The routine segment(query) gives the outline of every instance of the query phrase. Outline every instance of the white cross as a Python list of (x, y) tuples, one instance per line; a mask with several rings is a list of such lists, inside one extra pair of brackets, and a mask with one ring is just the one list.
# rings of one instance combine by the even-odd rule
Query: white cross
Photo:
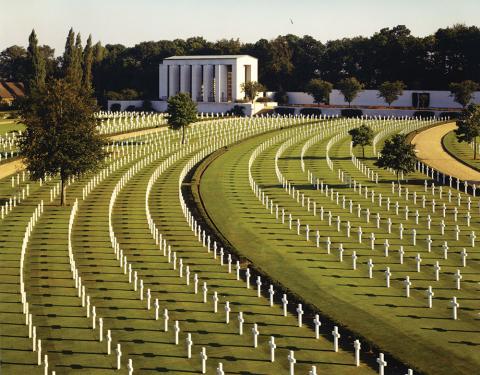
[(332, 332), (333, 337), (334, 341), (334, 351), (337, 352), (338, 352), (338, 341), (341, 336), (338, 331), (338, 327), (336, 326), (334, 326), (334, 330)]
[(259, 332), (257, 323), (256, 322), (253, 326), (252, 330), (253, 340), (253, 347), (256, 348), (257, 348), (258, 344), (258, 337), (260, 333)]
[(271, 362), (274, 362), (275, 360), (275, 350), (277, 346), (276, 345), (274, 336), (271, 336), (269, 343), (271, 358)]
[(238, 318), (239, 326), (239, 335), (243, 335), (243, 325), (244, 323), (243, 312), (239, 312)]
[(187, 336), (186, 340), (187, 350), (187, 358), (191, 359), (191, 350), (193, 343), (191, 336), (191, 333), (188, 333)]
[(121, 350), (121, 346), (118, 342), (116, 350), (117, 356), (117, 369), (121, 369), (121, 358), (122, 354)]
[(434, 293), (431, 286), (429, 286), (426, 292), (428, 303), (428, 308), (432, 308), (432, 304), (434, 295)]
[(369, 278), (373, 278), (373, 271), (374, 265), (372, 259), (370, 258), (367, 263), (368, 269)]
[(301, 327), (302, 327), (302, 319), (304, 312), (302, 308), (302, 304), (298, 304), (296, 311), (298, 316), (298, 326)]
[(452, 316), (453, 320), (457, 320), (457, 311), (459, 307), (459, 303), (457, 302), (457, 298), (454, 296), (450, 302), (450, 304), (452, 308)]
[(420, 253), (418, 253), (415, 258), (416, 264), (417, 272), (421, 272), (421, 265), (422, 259)]
[(377, 358), (377, 362), (379, 366), (379, 375), (384, 375), (384, 368), (387, 367), (387, 363), (384, 359), (384, 355), (383, 353), (379, 353), (379, 358)]
[(288, 356), (289, 368), (290, 372), (289, 373), (290, 375), (294, 375), (294, 368), (296, 361), (296, 360), (294, 356), (294, 351), (292, 350), (291, 349)]
[(410, 298), (410, 287), (412, 284), (409, 277), (410, 276), (406, 276), (406, 277), (403, 283), (404, 283), (406, 294), (407, 299), (409, 296)]
[(269, 294), (270, 306), (272, 307), (274, 304), (274, 295), (275, 293), (274, 288), (272, 284), (270, 284), (269, 290)]
[(223, 363), (219, 363), (217, 368), (216, 371), (216, 375), (224, 375), (225, 373), (223, 369)]
[(180, 331), (179, 322), (177, 319), (174, 324), (175, 340), (175, 345), (178, 345), (179, 343), (179, 335)]
[(128, 359), (127, 370), (128, 368), (128, 375), (133, 375), (133, 369), (134, 371), (132, 359)]
[(356, 255), (356, 251), (352, 251), (352, 266), (353, 270), (356, 270), (357, 266), (356, 267), (356, 263), (358, 256)]
[(359, 340), (358, 339), (354, 341), (355, 359), (355, 364), (357, 367), (360, 366), (360, 356), (361, 344)]
[(387, 288), (390, 288), (390, 280), (391, 274), (390, 267), (387, 267), (385, 273), (386, 280), (386, 284)]
[(283, 294), (282, 301), (283, 306), (283, 310), (284, 316), (287, 316), (287, 310), (288, 302), (287, 295), (285, 294)]
[(454, 275), (454, 278), (456, 282), (456, 286), (457, 290), (460, 290), (461, 288), (461, 282), (462, 278), (463, 278), (459, 269), (457, 269)]
[(200, 356), (202, 363), (202, 374), (205, 374), (206, 372), (206, 362), (208, 358), (206, 352), (206, 348), (204, 347), (202, 347), (201, 351)]

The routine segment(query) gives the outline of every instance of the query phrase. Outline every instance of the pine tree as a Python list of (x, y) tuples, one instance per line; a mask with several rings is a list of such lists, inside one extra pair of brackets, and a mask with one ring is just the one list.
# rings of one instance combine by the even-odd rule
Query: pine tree
[(75, 85), (81, 86), (83, 74), (82, 67), (82, 59), (83, 51), (80, 32), (78, 33), (76, 37), (76, 41), (74, 51), (74, 58), (72, 66), (73, 67), (72, 72), (73, 70), (73, 79), (72, 83), (77, 84)]
[(28, 55), (28, 72), (29, 78), (27, 83), (26, 81), (27, 89), (30, 91), (35, 88), (40, 88), (45, 85), (46, 73), (46, 65), (45, 60), (42, 54), (40, 53), (38, 45), (38, 40), (34, 29), (32, 31), (29, 37)]
[(73, 28), (72, 27), (69, 31), (67, 38), (64, 52), (63, 57), (63, 66), (62, 64), (63, 72), (63, 76), (68, 78), (71, 77), (72, 73), (71, 74), (72, 63), (74, 58), (75, 38), (75, 34), (73, 30)]
[(87, 43), (83, 52), (83, 72), (82, 89), (89, 91), (92, 89), (92, 73), (93, 55), (92, 40), (91, 34), (87, 40)]

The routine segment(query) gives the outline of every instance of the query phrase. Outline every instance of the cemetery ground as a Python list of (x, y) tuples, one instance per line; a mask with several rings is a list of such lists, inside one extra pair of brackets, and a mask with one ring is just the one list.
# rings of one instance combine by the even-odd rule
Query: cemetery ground
[(442, 143), (447, 152), (457, 159), (478, 171), (480, 170), (480, 155), (477, 154), (477, 159), (474, 159), (474, 155), (473, 148), (467, 143), (458, 141), (455, 133), (452, 131), (445, 135), (442, 139)]
[[(4, 201), (13, 196), (17, 199), (0, 223), (3, 232), (0, 256), (2, 264), (0, 310), (0, 340), (2, 373), (10, 374), (22, 373), (43, 374), (46, 368), (60, 374), (105, 374), (117, 371), (117, 344), (121, 345), (121, 370), (127, 374), (128, 359), (132, 360), (134, 373), (199, 373), (201, 369), (200, 349), (206, 347), (208, 373), (213, 373), (221, 361), (226, 373), (259, 374), (286, 373), (290, 365), (288, 355), (293, 349), (296, 359), (295, 370), (304, 374), (315, 364), (320, 373), (353, 374), (373, 374), (374, 370), (363, 363), (356, 367), (353, 350), (334, 352), (330, 334), (323, 333), (317, 340), (314, 331), (305, 324), (299, 328), (296, 315), (283, 316), (282, 307), (277, 304), (271, 307), (265, 295), (258, 297), (255, 284), (247, 288), (244, 280), (237, 280), (234, 264), (230, 274), (224, 257), (223, 264), (202, 246), (186, 221), (178, 201), (178, 181), (187, 162), (221, 133), (224, 142), (252, 135), (252, 127), (243, 129), (219, 120), (191, 128), (188, 146), (181, 148), (177, 133), (160, 130), (109, 146), (113, 154), (102, 171), (71, 182), (68, 190), (70, 206), (58, 207), (58, 180), (30, 183), (21, 173), (15, 176), (13, 184), (9, 178), (0, 180), (0, 187)], [(26, 226), (42, 199), (45, 205), (30, 235), (25, 237)], [(152, 221), (163, 236), (160, 242), (171, 246), (172, 254), (165, 256), (167, 245), (158, 245), (145, 211), (151, 212)], [(19, 290), (19, 270), (23, 268), (27, 314)], [(276, 337), (275, 363), (270, 362), (270, 336)], [(187, 358), (186, 333), (192, 334), (192, 359)], [(252, 329), (256, 322), (258, 329), (258, 347), (254, 349)], [(149, 190), (151, 178), (162, 164), (161, 174)], [(244, 313), (243, 335), (239, 335), (239, 311)], [(111, 332), (111, 354), (107, 356), (107, 329)], [(179, 322), (179, 343), (175, 345), (175, 321)], [(226, 301), (230, 302), (230, 322), (226, 323)], [(168, 309), (168, 332), (165, 332), (164, 309)], [(198, 293), (194, 292), (194, 273), (199, 277)], [(24, 259), (21, 255), (24, 237), (28, 239)], [(219, 302), (215, 313), (214, 292), (218, 292)], [(125, 257), (133, 271), (129, 276)], [(29, 194), (23, 196), (28, 184)], [(100, 316), (104, 324), (100, 331)], [(188, 286), (186, 264), (189, 268)], [(257, 133), (264, 130), (257, 126)]]
[[(263, 135), (232, 147), (204, 168), (200, 183), (201, 204), (216, 228), (248, 262), (282, 284), (305, 302), (424, 373), (437, 374), (473, 374), (479, 369), (478, 283), (480, 279), (477, 247), (472, 247), (469, 234), (479, 229), (477, 198), (473, 198), (472, 220), (469, 228), (465, 220), (467, 195), (460, 192), (461, 202), (457, 204), (457, 190), (452, 189), (454, 198), (449, 202), (447, 185), (440, 199), (438, 185), (433, 196), (430, 188), (433, 180), (418, 172), (412, 174), (407, 182), (402, 182), (403, 194), (399, 196), (397, 187), (392, 193), (393, 174), (375, 169), (371, 152), (365, 163), (379, 173), (379, 181), (376, 185), (353, 165), (349, 152), (350, 140), (346, 134), (335, 141), (329, 152), (333, 165), (333, 171), (328, 167), (326, 149), (334, 134), (311, 144), (304, 156), (305, 172), (302, 171), (301, 160), (302, 148), (316, 133), (310, 133), (282, 149), (289, 137), (274, 139), (272, 135)], [(270, 139), (274, 140), (257, 157), (252, 166), (252, 176), (265, 195), (274, 202), (273, 211), (266, 209), (249, 184), (249, 162), (257, 147)], [(339, 179), (338, 168), (376, 193), (374, 203), (347, 183)], [(308, 171), (341, 194), (339, 203), (310, 183)], [(302, 198), (291, 196), (279, 181), (275, 165), (275, 157), (279, 151), (278, 168), (288, 181), (299, 190), (305, 201), (302, 208)], [(276, 204), (293, 216), (293, 228), (289, 230), (288, 215), (284, 224), (275, 215)], [(460, 303), (458, 320), (453, 320), (450, 302), (455, 295)], [(433, 306), (428, 309), (426, 293), (430, 285), (434, 289)], [(460, 290), (456, 289), (455, 274), (459, 268), (463, 277)], [(468, 253), (468, 263), (463, 267), (460, 253), (464, 247)], [(411, 293), (407, 299), (404, 279), (410, 277)], [(439, 280), (435, 280), (434, 265), (438, 261), (441, 268)], [(369, 279), (367, 263), (370, 258), (375, 267)], [(357, 270), (352, 269), (352, 251), (357, 255)], [(390, 288), (386, 287), (386, 267), (390, 267)], [(382, 218), (380, 228), (376, 227), (375, 216), (378, 211)], [(358, 240), (357, 229), (360, 225), (363, 230), (362, 244)], [(405, 250), (403, 264), (399, 260), (400, 245)], [(418, 273), (415, 259), (418, 253), (422, 259)], [(375, 233), (374, 250), (371, 249), (370, 233)], [(346, 221), (351, 222), (351, 235), (347, 236)], [(457, 241), (454, 233), (457, 223), (461, 232)], [(399, 238), (399, 224), (404, 226), (403, 239)], [(415, 224), (414, 211), (419, 210), (419, 224)], [(332, 211), (332, 224), (328, 225), (327, 211)], [(316, 202), (316, 214), (306, 204)], [(386, 223), (387, 216), (392, 220), (391, 234)], [(441, 234), (441, 219), (446, 224), (445, 235)], [(331, 254), (327, 253), (327, 237), (331, 240)], [(444, 240), (448, 242), (447, 260), (443, 248)], [(427, 215), (431, 215), (431, 230), (427, 229)], [(385, 208), (387, 196), (392, 200), (390, 209)], [(350, 198), (354, 204), (352, 213), (347, 209)], [(447, 215), (443, 218), (441, 206), (445, 202)], [(342, 208), (341, 197), (346, 196), (347, 207)], [(405, 205), (409, 206), (409, 219), (405, 220)], [(316, 229), (320, 233), (320, 244), (316, 246)], [(378, 204), (378, 193), (383, 194), (383, 205)], [(412, 231), (415, 227), (417, 243), (413, 244)], [(398, 200), (400, 213), (395, 213), (394, 204)], [(432, 241), (430, 253), (427, 244), (428, 234)], [(414, 191), (418, 196), (417, 204), (412, 203)], [(340, 231), (337, 230), (337, 216), (341, 217)], [(324, 220), (320, 218), (320, 206), (324, 208)], [(387, 257), (384, 243), (388, 238), (389, 244)], [(306, 223), (310, 229), (308, 242), (306, 238)], [(436, 200), (436, 211), (432, 212), (432, 200)], [(361, 214), (357, 217), (357, 204), (361, 204)], [(420, 199), (424, 194), (426, 198), (424, 209)], [(297, 236), (297, 218), (302, 222)], [(428, 180), (428, 192), (424, 187), (424, 179)], [(371, 213), (368, 220), (365, 212), (368, 207)], [(411, 196), (406, 200), (405, 187)], [(344, 250), (340, 256), (340, 243)]]
[(450, 175), (468, 181), (480, 181), (480, 172), (474, 170), (463, 162), (460, 162), (442, 148), (442, 138), (452, 132), (456, 127), (456, 123), (448, 123), (440, 126), (430, 128), (420, 133), (413, 138), (412, 143), (415, 144), (418, 151), (417, 155), (420, 160), (425, 160), (430, 165), (438, 170), (441, 170)]

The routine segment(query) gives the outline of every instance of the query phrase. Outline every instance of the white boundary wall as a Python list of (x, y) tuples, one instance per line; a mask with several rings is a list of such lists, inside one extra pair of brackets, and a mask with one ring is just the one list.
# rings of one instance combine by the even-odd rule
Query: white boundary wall
[[(252, 103), (222, 103), (208, 102), (206, 103), (198, 102), (197, 105), (198, 112), (209, 113), (224, 113), (232, 109), (236, 105), (243, 106), (245, 115), (249, 116), (256, 113), (265, 107), (272, 108), (277, 106), (276, 102), (261, 103), (255, 102), (252, 106)], [(123, 101), (117, 100), (108, 100), (108, 109), (110, 110), (112, 104), (116, 104), (117, 103), (121, 105), (121, 111), (132, 105), (140, 109), (143, 105), (144, 100), (127, 100)], [(167, 109), (167, 101), (151, 101), (153, 109), (159, 112), (165, 112)]]
[[(462, 108), (461, 105), (455, 102), (449, 91), (419, 90), (405, 90), (398, 100), (392, 103), (392, 106), (403, 107), (412, 107), (412, 93), (430, 93), (430, 107), (435, 108)], [(352, 102), (352, 106), (388, 106), (383, 99), (378, 97), (378, 90), (365, 90), (360, 92), (356, 99)], [(287, 92), (289, 100), (289, 104), (301, 105), (302, 104), (315, 104), (312, 96), (304, 92)], [(330, 105), (349, 105), (344, 100), (343, 96), (339, 90), (334, 89), (330, 95)], [(475, 92), (473, 102), (476, 104), (480, 104), (480, 91)], [(265, 96), (273, 98), (275, 92), (267, 92)]]

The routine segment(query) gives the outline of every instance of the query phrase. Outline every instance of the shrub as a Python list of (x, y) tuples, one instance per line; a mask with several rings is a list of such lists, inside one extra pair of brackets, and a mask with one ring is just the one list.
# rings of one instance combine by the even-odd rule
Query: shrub
[(125, 110), (129, 112), (133, 112), (137, 111), (137, 107), (133, 105), (129, 105)]
[(447, 117), (451, 119), (456, 119), (460, 118), (461, 114), (461, 112), (442, 112), (440, 115), (440, 117)]
[(275, 114), (288, 116), (289, 115), (294, 115), (295, 111), (295, 108), (281, 107), (276, 107), (274, 110), (274, 112)]
[(306, 116), (310, 115), (311, 116), (320, 116), (322, 113), (321, 109), (317, 108), (303, 108), (300, 110), (300, 114)]
[(416, 111), (413, 113), (413, 117), (426, 118), (434, 117), (435, 115), (436, 114), (432, 111)]
[(269, 102), (271, 100), (267, 97), (260, 97), (256, 99), (256, 102), (263, 103)]
[(114, 103), (110, 105), (110, 111), (112, 111), (117, 112), (121, 110), (121, 104), (119, 103)]
[(244, 107), (239, 105), (235, 105), (232, 109), (226, 112), (228, 114), (239, 117), (244, 117), (245, 115), (245, 109)]
[(363, 115), (363, 111), (359, 109), (342, 109), (341, 112), (341, 116), (344, 117), (351, 118), (356, 117), (360, 117)]
[(280, 91), (275, 92), (274, 97), (274, 102), (275, 100), (278, 104), (283, 105), (288, 104), (288, 100), (289, 100), (287, 93), (283, 90), (278, 90)]

